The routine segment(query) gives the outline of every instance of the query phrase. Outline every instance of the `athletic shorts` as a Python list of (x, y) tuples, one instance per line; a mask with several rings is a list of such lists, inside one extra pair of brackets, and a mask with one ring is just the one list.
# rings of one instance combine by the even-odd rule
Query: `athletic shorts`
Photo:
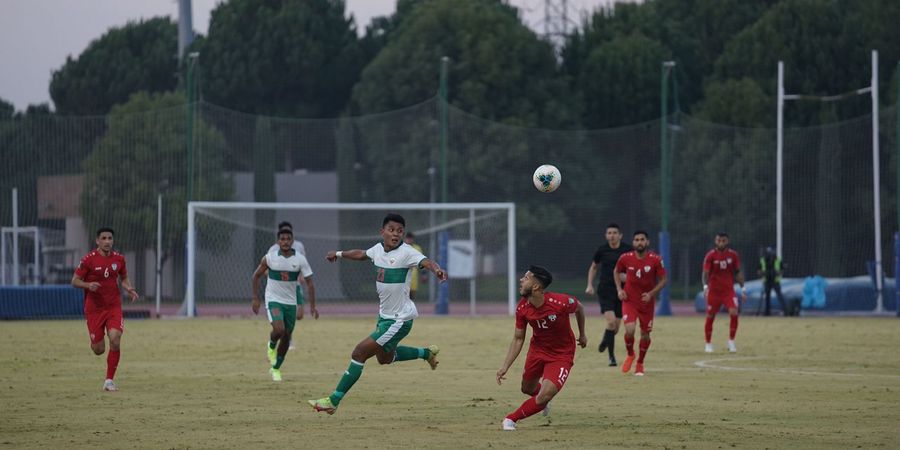
[(734, 308), (738, 308), (738, 298), (733, 294), (729, 295), (708, 295), (707, 300), (707, 307), (706, 311), (708, 315), (710, 312), (718, 313), (724, 305), (726, 309)]
[(651, 301), (642, 307), (639, 307), (632, 302), (623, 302), (623, 322), (626, 324), (633, 323), (639, 320), (640, 324), (640, 328), (642, 332), (651, 332), (654, 318), (655, 301)]
[(523, 380), (529, 380), (541, 378), (551, 381), (557, 388), (558, 390), (562, 389), (568, 377), (573, 364), (571, 361), (547, 360), (539, 356), (536, 356), (529, 351), (525, 364), (523, 375)]
[(91, 344), (95, 344), (103, 340), (107, 330), (114, 329), (124, 332), (124, 321), (121, 306), (91, 311), (85, 311), (85, 316)]
[(399, 343), (410, 331), (413, 324), (413, 320), (409, 320), (405, 321), (401, 320), (387, 319), (379, 317), (377, 322), (375, 331), (369, 336), (388, 353), (394, 351)]
[(616, 317), (622, 319), (622, 302), (618, 297), (617, 291), (614, 287), (612, 288), (598, 287), (597, 292), (598, 300), (602, 313), (609, 311), (613, 311)]
[(266, 305), (268, 316), (270, 323), (277, 321), (282, 321), (285, 329), (288, 333), (292, 333), (295, 327), (297, 315), (297, 305), (290, 305), (274, 302), (267, 302)]

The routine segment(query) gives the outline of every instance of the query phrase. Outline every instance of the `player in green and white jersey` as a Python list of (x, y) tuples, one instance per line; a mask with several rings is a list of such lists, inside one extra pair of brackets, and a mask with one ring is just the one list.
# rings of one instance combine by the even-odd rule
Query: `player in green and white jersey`
[[(300, 279), (300, 285), (296, 288), (297, 298), (297, 303), (298, 307), (297, 312), (297, 320), (302, 320), (304, 316), (304, 307), (305, 303), (304, 288), (303, 284), (304, 280)], [(304, 245), (300, 240), (295, 237), (293, 241), (292, 247), (294, 250), (308, 259)], [(287, 221), (282, 221), (277, 225), (277, 230), (288, 229), (293, 232), (293, 227), (291, 223)], [(268, 252), (273, 252), (279, 250), (279, 245), (277, 242), (269, 248)], [(289, 348), (293, 350), (293, 345)]]
[(351, 362), (331, 396), (308, 402), (317, 411), (333, 414), (343, 398), (361, 375), (365, 362), (375, 355), (380, 364), (389, 364), (395, 361), (425, 359), (433, 370), (439, 365), (436, 357), (440, 349), (434, 345), (424, 348), (400, 346), (399, 342), (408, 334), (418, 313), (409, 295), (411, 276), (410, 269), (416, 267), (433, 272), (443, 283), (447, 278), (447, 273), (435, 262), (427, 258), (420, 252), (404, 242), (405, 220), (399, 214), (389, 214), (384, 218), (380, 232), (383, 241), (366, 250), (330, 251), (325, 258), (332, 263), (339, 258), (357, 261), (372, 261), (376, 275), (376, 288), (380, 299), (379, 316), (375, 331), (357, 344), (351, 355)]
[(281, 381), (282, 377), (280, 369), (288, 350), (297, 315), (297, 301), (296, 292), (301, 275), (306, 281), (309, 295), (310, 313), (316, 320), (319, 316), (315, 306), (315, 288), (312, 277), (313, 273), (306, 258), (292, 248), (293, 234), (290, 229), (280, 229), (278, 233), (278, 251), (266, 253), (252, 276), (252, 290), (253, 294), (252, 307), (254, 314), (258, 313), (261, 302), (258, 294), (260, 281), (263, 275), (268, 274), (265, 295), (267, 314), (272, 327), (267, 353), (271, 364), (270, 373), (274, 381)]

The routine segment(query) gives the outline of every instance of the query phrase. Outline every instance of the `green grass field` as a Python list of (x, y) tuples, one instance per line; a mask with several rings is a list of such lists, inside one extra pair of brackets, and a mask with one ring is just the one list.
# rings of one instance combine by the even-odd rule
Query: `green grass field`
[[(567, 385), (554, 401), (551, 423), (539, 415), (520, 422), (517, 432), (500, 432), (500, 420), (526, 398), (518, 390), (524, 350), (502, 387), (493, 380), (513, 332), (513, 318), (428, 318), (418, 319), (405, 345), (440, 344), (441, 366), (433, 372), (420, 360), (382, 367), (370, 360), (361, 378), (334, 416), (314, 413), (305, 400), (329, 394), (349, 360), (350, 349), (374, 327), (374, 320), (323, 318), (298, 324), (297, 350), (290, 352), (283, 368), (285, 382), (269, 381), (264, 348), (269, 327), (264, 319), (129, 320), (117, 379), (121, 392), (101, 393), (106, 358), (92, 355), (82, 321), (0, 322), (0, 448), (318, 448), (867, 448), (900, 446), (900, 321), (894, 318), (742, 318), (736, 356), (723, 351), (728, 317), (720, 317), (715, 332), (716, 354), (702, 353), (702, 317), (658, 318), (644, 378), (623, 375), (617, 368), (608, 368), (595, 348), (602, 326), (599, 317), (588, 318), (589, 348), (579, 350)], [(620, 361), (625, 352), (619, 339)]]

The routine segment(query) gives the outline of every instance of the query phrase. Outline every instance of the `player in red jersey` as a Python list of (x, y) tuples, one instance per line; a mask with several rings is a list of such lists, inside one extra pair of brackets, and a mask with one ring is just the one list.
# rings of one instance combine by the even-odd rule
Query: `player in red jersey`
[(502, 430), (514, 431), (518, 421), (542, 411), (549, 414), (549, 402), (564, 386), (574, 362), (575, 338), (570, 325), (569, 315), (575, 313), (579, 332), (578, 345), (584, 348), (587, 344), (584, 309), (578, 300), (568, 295), (544, 291), (552, 283), (552, 274), (542, 267), (532, 266), (520, 280), (519, 292), (522, 297), (516, 309), (516, 320), (514, 336), (504, 361), (496, 375), (497, 384), (501, 384), (508, 370), (521, 351), (526, 333), (526, 324), (530, 324), (533, 332), (522, 378), (521, 391), (530, 397), (516, 410), (505, 417), (502, 424)]
[(132, 285), (127, 274), (125, 259), (121, 254), (113, 251), (114, 233), (111, 228), (102, 228), (97, 231), (96, 239), (97, 249), (84, 256), (75, 271), (71, 284), (76, 287), (84, 290), (84, 311), (90, 338), (90, 346), (96, 355), (102, 355), (105, 350), (104, 334), (108, 335), (109, 343), (106, 378), (103, 385), (104, 391), (117, 391), (118, 389), (113, 380), (120, 358), (120, 342), (124, 326), (119, 285), (119, 281), (133, 302), (139, 298), (138, 294)]
[(734, 291), (734, 283), (736, 279), (741, 287), (742, 301), (746, 301), (746, 292), (744, 288), (745, 279), (741, 269), (740, 258), (737, 252), (729, 248), (729, 235), (724, 232), (719, 232), (715, 238), (715, 248), (709, 251), (704, 258), (702, 279), (704, 287), (704, 294), (707, 303), (705, 329), (705, 350), (708, 354), (713, 352), (713, 346), (711, 342), (714, 319), (723, 305), (727, 308), (730, 318), (730, 325), (728, 346), (729, 352), (736, 352), (735, 338), (738, 325), (738, 300)]
[[(650, 242), (646, 231), (634, 231), (632, 245), (634, 250), (624, 254), (619, 258), (614, 271), (614, 280), (619, 298), (623, 301), (623, 322), (625, 326), (625, 334), (624, 338), (628, 355), (622, 367), (623, 374), (629, 372), (634, 361), (634, 338), (636, 321), (640, 321), (641, 337), (639, 348), (640, 352), (635, 371), (635, 376), (644, 376), (643, 362), (651, 341), (650, 336), (652, 329), (655, 307), (655, 298), (667, 282), (666, 272), (661, 257), (655, 253), (647, 250)], [(619, 276), (623, 273), (627, 275), (624, 284)]]

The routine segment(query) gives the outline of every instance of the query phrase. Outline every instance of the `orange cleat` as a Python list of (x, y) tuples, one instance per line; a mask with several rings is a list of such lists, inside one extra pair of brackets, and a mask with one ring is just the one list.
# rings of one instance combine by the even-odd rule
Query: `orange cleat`
[(627, 374), (630, 370), (635, 358), (634, 357), (633, 355), (629, 355), (631, 356), (627, 356), (623, 364), (622, 365), (622, 372)]

